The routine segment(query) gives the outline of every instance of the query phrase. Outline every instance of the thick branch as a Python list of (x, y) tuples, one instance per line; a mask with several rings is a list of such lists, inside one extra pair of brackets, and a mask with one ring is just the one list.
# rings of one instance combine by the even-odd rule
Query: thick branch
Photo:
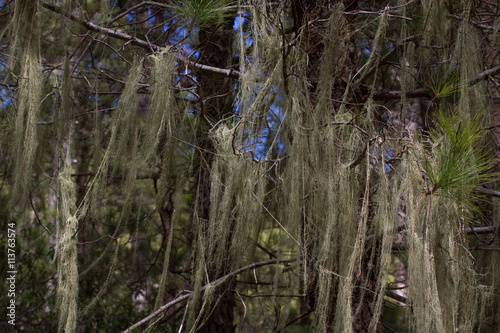
[(490, 226), (486, 227), (478, 227), (466, 228), (465, 231), (468, 234), (488, 234), (497, 232), (500, 228), (500, 227), (496, 226)]
[[(251, 270), (260, 267), (280, 263), (289, 263), (298, 259), (296, 258), (283, 258), (285, 259), (273, 260), (268, 260), (254, 263), (240, 268), (208, 284), (201, 288), (202, 291), (210, 287), (213, 287), (227, 279), (235, 276), (245, 271)], [(121, 333), (127, 333), (132, 332), (136, 328), (144, 324), (153, 318), (165, 311), (172, 306), (178, 303), (182, 302), (191, 298), (192, 292), (189, 291), (188, 294), (182, 296), (164, 305), (160, 308), (145, 318), (130, 327)]]
[[(496, 233), (496, 232), (500, 231), (500, 226), (488, 226), (484, 227), (475, 227), (465, 228), (464, 232), (468, 235), (490, 234)], [(403, 251), (406, 250), (408, 245), (406, 241), (397, 244), (393, 244), (392, 249), (392, 251), (397, 252)], [(474, 249), (479, 251), (479, 248)], [(373, 238), (373, 236), (370, 237)]]
[(482, 186), (478, 186), (473, 189), (473, 190), (487, 196), (495, 197), (500, 198), (500, 192), (498, 191), (489, 189)]
[[(90, 30), (108, 35), (108, 36), (122, 40), (134, 45), (145, 49), (149, 51), (160, 52), (162, 48), (143, 40), (119, 31), (112, 30), (112, 29), (100, 26), (66, 11), (60, 7), (54, 5), (43, 1), (42, 6), (69, 19), (78, 23)], [(178, 56), (179, 60), (201, 71), (234, 78), (239, 78), (240, 74), (239, 72), (231, 69), (223, 69), (197, 63)]]
[(487, 78), (495, 75), (499, 73), (500, 73), (500, 65), (497, 66), (492, 68), (484, 71), (477, 75), (473, 77), (468, 80), (468, 84), (472, 86)]
[(385, 295), (395, 300), (405, 304), (411, 305), (411, 300), (405, 297), (395, 293), (389, 290), (386, 290), (385, 293)]
[[(396, 91), (380, 90), (374, 92), (373, 96), (375, 100), (396, 100), (401, 99), (402, 92), (400, 91)], [(431, 94), (429, 90), (421, 88), (417, 89), (411, 90), (407, 90), (405, 93), (407, 98), (418, 98), (422, 97), (431, 98)]]

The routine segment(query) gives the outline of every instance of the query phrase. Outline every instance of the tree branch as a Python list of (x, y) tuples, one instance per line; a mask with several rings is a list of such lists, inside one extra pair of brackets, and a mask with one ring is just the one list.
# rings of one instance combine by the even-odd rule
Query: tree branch
[(484, 234), (495, 233), (498, 229), (499, 231), (500, 227), (498, 226), (488, 226), (486, 227), (476, 227), (466, 228), (465, 231), (468, 234)]
[[(469, 19), (468, 21), (477, 27), (482, 29), (489, 30), (495, 32), (499, 32), (499, 28), (489, 26), (475, 22)], [(449, 16), (456, 19), (461, 21), (465, 21), (466, 20), (465, 18), (454, 14), (450, 14)]]
[(487, 196), (495, 197), (500, 198), (500, 191), (493, 190), (486, 188), (482, 186), (476, 186), (473, 190)]
[[(218, 279), (217, 279), (201, 288), (202, 291), (210, 287), (213, 287), (227, 279), (235, 276), (245, 271), (268, 265), (280, 263), (289, 263), (297, 260), (296, 256), (291, 258), (287, 258), (276, 260), (268, 260), (254, 263), (240, 268)], [(147, 322), (153, 318), (157, 316), (172, 306), (183, 301), (190, 299), (192, 295), (192, 291), (188, 291), (188, 294), (179, 297), (172, 301), (164, 305), (160, 308), (151, 314), (130, 327), (121, 333), (128, 333)]]
[[(496, 232), (500, 231), (500, 226), (488, 226), (484, 227), (473, 227), (465, 228), (464, 232), (468, 235), (490, 234), (496, 233)], [(406, 250), (408, 245), (406, 241), (397, 244), (393, 244), (392, 249), (393, 252), (400, 252)], [(477, 248), (473, 250), (477, 250), (480, 248)]]
[(487, 78), (495, 75), (499, 73), (500, 73), (500, 65), (497, 66), (492, 68), (484, 71), (477, 75), (473, 77), (468, 80), (468, 84), (472, 86)]
[[(42, 2), (42, 6), (71, 20), (80, 24), (90, 30), (101, 33), (153, 52), (159, 52), (163, 49), (161, 47), (125, 33), (108, 28), (100, 26), (66, 11), (62, 8), (46, 2)], [(202, 64), (177, 56), (178, 60), (203, 72), (211, 73), (217, 75), (233, 78), (240, 78), (240, 72), (232, 69), (224, 69)], [(381, 90), (374, 92), (374, 98), (378, 100), (396, 100), (401, 98), (401, 91), (393, 91)], [(500, 73), (500, 65), (483, 72), (468, 80), (469, 85), (473, 85), (493, 75)], [(427, 89), (419, 88), (421, 89), (410, 90), (406, 91), (406, 96), (410, 98), (415, 98), (424, 97), (431, 98), (431, 93)], [(473, 22), (472, 23), (486, 29), (494, 29), (491, 27), (484, 27)], [(457, 19), (464, 19), (452, 14), (451, 16)]]
[[(375, 91), (373, 95), (374, 99), (379, 100), (396, 100), (401, 99), (402, 92), (400, 91), (399, 91), (377, 90), (379, 91)], [(431, 93), (429, 90), (422, 88), (418, 88), (420, 89), (408, 90), (405, 93), (407, 98), (418, 98), (422, 97), (431, 98)]]
[[(160, 173), (149, 173), (151, 174), (146, 174), (136, 175), (136, 179), (141, 180), (149, 179), (156, 180), (160, 179)], [(81, 172), (77, 173), (72, 173), (70, 177), (88, 176), (92, 177), (96, 175), (96, 173), (90, 172)], [(121, 175), (117, 174), (119, 175), (107, 175), (108, 180), (109, 179), (120, 179), (118, 180), (126, 179), (126, 175)]]
[(394, 299), (395, 300), (405, 304), (411, 305), (411, 300), (401, 295), (395, 293), (389, 290), (386, 290), (385, 293), (385, 295), (389, 297)]
[[(472, 86), (488, 78), (500, 73), (500, 65), (499, 65), (487, 70), (486, 70), (471, 78), (466, 82), (471, 86)], [(398, 91), (379, 90), (375, 91), (373, 97), (377, 100), (397, 100), (401, 98), (402, 92)], [(405, 93), (408, 98), (419, 98), (421, 97), (432, 98), (432, 94), (429, 90), (422, 88), (418, 88), (420, 89), (408, 90)]]
[[(90, 30), (104, 34), (117, 39), (125, 41), (131, 44), (145, 49), (149, 51), (160, 52), (163, 48), (143, 40), (119, 31), (97, 25), (91, 22), (66, 11), (60, 7), (54, 5), (47, 2), (42, 2), (42, 6), (71, 20), (80, 24)], [(179, 60), (201, 71), (223, 76), (234, 78), (239, 78), (241, 74), (237, 71), (232, 69), (223, 69), (201, 64), (191, 61), (179, 56), (177, 56)]]
[(144, 1), (140, 3), (127, 9), (110, 20), (106, 23), (112, 23), (116, 21), (130, 13), (130, 12), (135, 11), (139, 8), (145, 6), (149, 5), (151, 6), (163, 8), (167, 8), (170, 7), (166, 4), (156, 2), (152, 1)]

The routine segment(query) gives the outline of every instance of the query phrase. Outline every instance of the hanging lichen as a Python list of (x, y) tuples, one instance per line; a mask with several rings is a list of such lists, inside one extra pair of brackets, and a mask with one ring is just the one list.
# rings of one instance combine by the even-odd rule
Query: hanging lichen
[[(234, 60), (240, 67), (219, 82), (239, 77), (229, 89), (204, 91), (208, 67), (193, 63), (196, 56), (185, 57), (186, 73), (175, 73), (186, 43), (162, 49), (152, 38), (146, 59), (134, 61), (125, 79), (103, 80), (104, 72), (113, 78), (127, 66), (123, 60), (115, 73), (92, 62), (99, 57), (93, 44), (102, 37), (94, 31), (82, 37), (82, 66), (71, 63), (81, 54), (76, 50), (46, 78), (54, 87), (52, 138), (43, 141), (54, 153), (40, 162), (46, 173), (36, 175), (37, 182), (51, 173), (57, 192), (56, 246), (58, 331), (72, 332), (100, 306), (107, 306), (106, 292), (114, 288), (115, 275), (122, 275), (123, 252), (135, 256), (156, 252), (146, 277), (137, 278), (137, 287), (123, 282), (110, 297), (140, 293), (158, 310), (173, 296), (173, 269), (183, 272), (190, 290), (183, 294), (186, 310), (176, 330), (190, 332), (206, 330), (220, 304), (241, 305), (240, 330), (246, 332), (249, 319), (260, 307), (265, 314), (258, 317), (260, 328), (281, 332), (300, 318), (316, 332), (382, 332), (383, 313), (387, 298), (391, 265), (396, 255), (401, 261), (406, 279), (399, 305), (405, 307), (409, 330), (416, 332), (477, 332), (499, 308), (495, 292), (500, 286), (499, 256), (476, 256), (468, 232), (481, 214), (477, 186), (493, 179), (488, 173), (492, 163), (483, 147), (487, 110), (482, 118), (472, 116), (488, 109), (484, 83), (474, 85), (468, 80), (482, 71), (480, 33), (467, 12), (456, 33), (452, 31), (445, 1), (397, 1), (398, 5), (378, 11), (351, 10), (352, 4), (312, 4), (308, 7), (299, 1), (257, 1), (239, 1)], [(18, 81), (12, 152), (14, 201), (29, 191), (37, 142), (36, 123), (52, 124), (38, 118), (40, 87), (38, 2), (17, 1), (13, 22), (12, 67)], [(411, 113), (407, 104), (412, 95), (418, 97), (430, 120), (425, 132), (408, 132), (403, 120)], [(108, 38), (125, 33), (129, 18), (118, 15), (112, 24), (109, 11), (91, 18), (94, 30), (109, 23)], [(98, 289), (87, 295), (86, 286), (78, 280), (110, 258)], [(88, 261), (78, 257), (77, 239), (94, 227), (98, 240), (85, 240), (83, 249), (98, 248), (100, 253)], [(258, 270), (230, 275), (238, 268), (265, 258), (277, 263)], [(142, 46), (139, 33), (127, 42), (120, 41), (116, 54), (127, 60), (129, 47)], [(151, 30), (170, 44), (176, 23), (173, 17), (168, 28)], [(173, 14), (145, 2), (154, 22)], [(82, 18), (85, 10), (69, 0), (60, 7)], [(74, 149), (79, 140), (94, 139), (93, 148)], [(88, 93), (74, 90), (81, 78), (91, 88)], [(234, 97), (233, 108), (219, 109), (221, 97), (226, 102)], [(138, 248), (143, 235), (149, 241), (147, 253)], [(136, 226), (147, 219), (135, 218), (148, 209), (147, 225)], [(181, 76), (193, 83), (188, 89), (177, 79)], [(293, 264), (284, 267), (279, 264), (286, 255)], [(207, 23), (223, 15), (215, 9)], [(488, 259), (489, 272), (476, 263)], [(130, 312), (144, 311), (136, 304), (130, 305)], [(76, 158), (90, 159), (84, 163), (74, 166)], [(264, 296), (262, 303), (252, 303), (257, 296)], [(385, 96), (395, 103), (376, 100)], [(34, 214), (41, 202), (33, 203)], [(110, 10), (107, 0), (101, 8)]]
[(17, 204), (19, 199), (29, 190), (37, 144), (37, 118), (42, 87), (42, 81), (40, 61), (40, 40), (39, 1), (20, 0), (16, 1), (14, 15), (12, 22), (12, 42), (10, 50), (10, 67), (16, 69), (19, 88), (17, 98), (17, 110), (15, 116), (13, 145), (12, 154), (14, 171), (12, 195), (12, 204)]
[(143, 153), (146, 159), (149, 159), (156, 150), (160, 142), (167, 141), (166, 145), (172, 145), (169, 142), (177, 127), (174, 116), (173, 93), (172, 89), (174, 76), (173, 55), (169, 49), (165, 48), (162, 52), (151, 57), (153, 64), (153, 86), (152, 84), (153, 93), (151, 99), (151, 104), (148, 111), (147, 120), (148, 125), (143, 144)]
[[(238, 209), (234, 200), (248, 191), (254, 191), (254, 184), (248, 183), (245, 179), (245, 165), (241, 162), (243, 156), (234, 155), (232, 147), (233, 133), (229, 128), (222, 126), (216, 132), (212, 133), (218, 154), (212, 166), (211, 175), (211, 183), (209, 224), (200, 219), (197, 226), (197, 237), (199, 241), (197, 245), (195, 263), (198, 268), (195, 277), (195, 281), (200, 281), (199, 288), (210, 282), (210, 277), (216, 272), (230, 271), (238, 266), (242, 258), (237, 256), (242, 244), (232, 245), (236, 230), (243, 232), (252, 229), (238, 227), (245, 222), (243, 218), (238, 218), (236, 214)], [(195, 295), (193, 299), (193, 309), (199, 309), (191, 313), (189, 323), (191, 323), (190, 329), (195, 329), (195, 322), (204, 321), (210, 312), (202, 311), (203, 307), (209, 311), (214, 307), (217, 301), (205, 291), (201, 299), (199, 295), (200, 291), (195, 289)], [(238, 238), (248, 238), (248, 234), (239, 233)], [(197, 304), (198, 300), (202, 300), (203, 305)], [(204, 263), (211, 263), (206, 267)]]
[(116, 111), (116, 117), (114, 117), (107, 147), (104, 153), (93, 178), (78, 210), (79, 216), (84, 216), (88, 211), (90, 207), (98, 206), (99, 197), (103, 192), (107, 178), (110, 172), (115, 173), (119, 172), (123, 173), (125, 184), (124, 193), (126, 198), (123, 211), (124, 217), (128, 216), (129, 206), (137, 176), (137, 171), (141, 164), (141, 159), (137, 153), (138, 149), (137, 103), (137, 88), (140, 78), (142, 66), (142, 61), (136, 61), (131, 69)]
[(467, 242), (464, 232), (464, 227), (470, 216), (469, 214), (475, 210), (473, 188), (478, 184), (487, 180), (492, 176), (484, 173), (491, 164), (477, 145), (482, 135), (479, 129), (479, 116), (471, 121), (457, 122), (455, 116), (447, 117), (442, 113), (438, 115), (438, 128), (431, 133), (432, 154), (430, 155), (419, 142), (414, 144), (416, 160), (407, 162), (407, 179), (411, 179), (405, 199), (408, 219), (407, 229), (409, 248), (408, 256), (413, 259), (408, 263), (408, 283), (413, 312), (411, 324), (417, 331), (453, 331), (459, 328), (465, 332), (474, 332), (477, 321), (476, 315), (484, 305), (485, 289), (478, 284), (476, 274), (473, 270), (471, 254), (466, 250)]
[(422, 17), (419, 23), (421, 27), (420, 29), (423, 33), (422, 39), (423, 45), (418, 51), (419, 59), (422, 64), (426, 64), (432, 61), (433, 57), (431, 49), (434, 45), (443, 47), (443, 51), (439, 52), (439, 61), (446, 59), (449, 55), (445, 53), (446, 48), (444, 47), (448, 41), (449, 35), (448, 31), (450, 26), (450, 18), (447, 17), (447, 5), (445, 1), (440, 0), (436, 1), (431, 0), (422, 1)]
[(371, 46), (370, 54), (367, 60), (360, 69), (353, 77), (354, 81), (353, 88), (357, 87), (366, 77), (368, 75), (372, 73), (374, 69), (376, 70), (384, 49), (384, 43), (386, 31), (388, 24), (388, 13), (384, 12), (378, 20), (378, 25), (374, 40)]
[[(98, 169), (81, 202), (80, 206), (76, 208), (69, 221), (73, 221), (75, 225), (71, 225), (72, 230), (71, 237), (67, 236), (68, 232), (62, 231), (61, 245), (58, 247), (59, 257), (63, 262), (59, 263), (58, 268), (68, 266), (68, 262), (75, 260), (72, 269), (76, 269), (76, 244), (74, 250), (74, 257), (67, 257), (72, 253), (68, 247), (66, 236), (76, 243), (76, 232), (78, 225), (78, 220), (84, 217), (93, 205), (98, 205), (97, 201), (102, 193), (106, 180), (109, 174), (109, 163), (113, 165), (112, 172), (123, 169), (125, 176), (125, 200), (116, 226), (111, 238), (116, 237), (124, 220), (129, 218), (132, 194), (136, 181), (138, 162), (133, 162), (139, 159), (137, 152), (137, 136), (138, 126), (134, 123), (137, 107), (137, 85), (139, 81), (142, 65), (141, 61), (135, 63), (131, 70), (121, 99), (117, 110), (118, 115), (114, 119), (111, 130), (109, 142)], [(82, 313), (87, 314), (97, 303), (106, 290), (113, 276), (113, 271), (118, 259), (119, 244), (113, 254), (108, 276), (95, 296), (85, 307)], [(69, 279), (61, 291), (61, 307), (65, 306), (72, 300), (67, 297), (70, 286), (77, 294), (78, 288), (78, 274), (75, 281)], [(109, 242), (103, 252), (81, 274), (86, 274), (105, 258), (114, 240)], [(73, 312), (69, 313), (60, 310), (60, 317), (64, 316), (72, 319)], [(76, 324), (67, 320), (62, 322), (66, 326)], [(69, 254), (62, 254), (63, 249)], [(74, 278), (72, 270), (70, 277)], [(59, 329), (66, 329), (62, 325)], [(74, 197), (72, 202), (76, 202)], [(62, 271), (66, 272), (67, 268)], [(76, 296), (72, 297), (76, 300)]]
[(373, 239), (367, 242), (376, 242), (380, 240), (376, 239), (381, 235), (381, 243), (379, 257), (380, 257), (378, 271), (376, 278), (377, 283), (375, 292), (377, 296), (373, 311), (374, 314), (371, 320), (369, 329), (375, 333), (379, 324), (385, 299), (386, 285), (392, 259), (392, 247), (394, 239), (395, 230), (397, 229), (398, 211), (400, 207), (399, 200), (402, 194), (402, 189), (400, 180), (395, 177), (390, 184), (385, 167), (385, 156), (383, 153), (378, 163), (379, 169), (378, 174), (379, 184), (377, 197), (373, 200), (377, 203), (377, 210), (374, 219)]
[[(67, 147), (65, 153), (60, 155), (64, 161), (58, 177), (58, 223), (57, 248), (57, 268), (58, 276), (57, 299), (57, 308), (59, 311), (59, 317), (58, 332), (75, 332), (77, 320), (78, 282), (77, 250), (76, 245), (78, 224), (78, 220), (75, 215), (76, 213), (75, 204), (76, 200), (74, 184), (71, 179), (71, 138), (66, 143)], [(71, 137), (72, 132), (72, 127), (70, 124), (69, 137)]]
[(72, 120), (71, 90), (72, 86), (69, 65), (69, 59), (65, 58), (61, 83), (61, 103), (56, 112), (54, 119), (56, 133), (58, 142), (58, 160), (59, 173), (57, 177), (57, 196), (58, 200), (57, 211), (57, 242), (55, 252), (55, 256), (57, 260), (57, 269), (58, 279), (56, 303), (59, 317), (58, 332), (75, 332), (78, 315), (78, 293), (79, 289), (78, 280), (77, 250), (76, 246), (77, 238), (77, 231), (79, 223), (75, 206), (76, 200), (76, 189), (71, 177), (72, 148), (74, 131)]
[[(466, 21), (460, 23), (458, 31), (457, 41), (454, 52), (456, 64), (452, 65), (460, 67), (459, 76), (460, 88), (460, 97), (457, 104), (457, 113), (465, 120), (471, 119), (474, 114), (482, 110), (486, 110), (488, 106), (486, 98), (485, 84), (482, 82), (470, 85), (469, 81), (471, 78), (484, 70), (480, 52), (477, 51), (480, 49), (479, 37), (473, 27)], [(486, 123), (490, 119), (487, 113), (483, 120)]]

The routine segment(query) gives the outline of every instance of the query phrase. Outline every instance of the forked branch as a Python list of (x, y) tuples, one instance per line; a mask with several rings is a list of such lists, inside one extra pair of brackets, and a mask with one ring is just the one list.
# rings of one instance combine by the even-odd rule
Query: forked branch
[[(202, 291), (206, 290), (207, 288), (215, 286), (229, 278), (233, 277), (243, 272), (260, 267), (275, 264), (280, 264), (289, 263), (297, 260), (296, 256), (291, 258), (287, 258), (275, 260), (275, 259), (258, 262), (242, 267), (218, 279), (217, 279), (201, 288)], [(160, 308), (145, 318), (130, 327), (121, 333), (127, 333), (131, 332), (136, 328), (144, 324), (153, 318), (159, 315), (174, 305), (187, 300), (192, 297), (192, 292), (188, 290), (188, 293), (175, 299), (172, 301), (164, 305)]]

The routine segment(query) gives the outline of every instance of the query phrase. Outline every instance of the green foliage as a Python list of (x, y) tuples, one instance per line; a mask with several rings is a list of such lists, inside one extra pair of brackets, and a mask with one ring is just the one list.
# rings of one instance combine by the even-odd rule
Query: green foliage
[(229, 17), (233, 15), (231, 6), (235, 4), (235, 1), (229, 0), (196, 0), (182, 1), (178, 0), (168, 5), (168, 8), (173, 11), (174, 14), (178, 15), (181, 21), (189, 22), (190, 26), (196, 25), (199, 27), (219, 22), (221, 19)]
[(428, 81), (426, 84), (432, 91), (434, 98), (439, 99), (450, 97), (461, 91), (462, 85), (460, 82), (460, 74), (458, 70), (454, 70), (448, 71), (443, 68), (443, 66), (440, 66), (428, 71)]
[(423, 167), (429, 180), (430, 185), (428, 189), (429, 194), (438, 193), (452, 196), (456, 198), (462, 198), (461, 193), (470, 193), (475, 186), (492, 180), (494, 175), (486, 172), (492, 167), (492, 161), (487, 152), (481, 145), (486, 132), (480, 128), (482, 114), (477, 115), (470, 121), (462, 120), (455, 114), (446, 115), (442, 109), (437, 115), (437, 126), (430, 133), (431, 157), (423, 155)]

